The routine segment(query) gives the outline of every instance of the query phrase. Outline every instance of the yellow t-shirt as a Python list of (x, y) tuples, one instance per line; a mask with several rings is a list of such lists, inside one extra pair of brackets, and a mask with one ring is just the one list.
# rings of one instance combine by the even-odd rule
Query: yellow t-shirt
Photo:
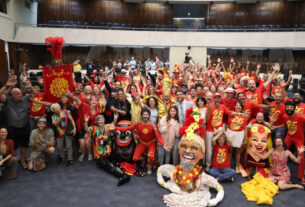
[(128, 99), (129, 103), (130, 101), (131, 107), (131, 115), (132, 119), (131, 121), (135, 123), (138, 122), (142, 121), (141, 120), (141, 110), (142, 110), (140, 105), (139, 105), (134, 102), (133, 102), (132, 98)]
[(73, 64), (73, 71), (76, 72), (81, 72), (82, 68), (80, 64)]

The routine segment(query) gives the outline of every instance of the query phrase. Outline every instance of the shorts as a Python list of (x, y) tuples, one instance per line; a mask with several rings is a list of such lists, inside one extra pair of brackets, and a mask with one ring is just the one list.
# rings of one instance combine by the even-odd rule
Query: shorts
[(78, 131), (78, 129), (75, 135), (75, 138), (80, 139), (84, 139), (84, 135), (88, 132), (85, 131), (85, 129), (81, 129), (83, 130)]
[(232, 139), (232, 143), (231, 146), (236, 148), (240, 148), (243, 142), (244, 138), (244, 130), (242, 131), (235, 131), (228, 129), (227, 128), (227, 133), (230, 138)]
[(10, 132), (12, 136), (11, 138), (13, 139), (14, 143), (14, 147), (15, 149), (19, 147), (20, 146), (24, 147), (28, 147), (29, 143), (29, 139), (31, 131), (29, 127), (29, 125), (25, 125), (27, 126), (21, 128), (9, 127), (10, 128)]

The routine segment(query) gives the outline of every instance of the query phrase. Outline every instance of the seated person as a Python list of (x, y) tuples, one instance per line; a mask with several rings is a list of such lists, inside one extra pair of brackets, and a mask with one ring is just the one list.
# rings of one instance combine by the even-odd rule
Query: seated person
[(216, 178), (217, 178), (217, 180), (221, 182), (221, 181), (228, 180), (233, 181), (233, 176), (235, 172), (230, 166), (229, 148), (230, 148), (232, 141), (232, 140), (227, 134), (224, 129), (218, 135), (213, 138), (212, 142), (214, 150), (214, 154), (213, 158), (212, 167), (209, 172), (210, 175)]
[(13, 179), (17, 177), (17, 170), (18, 160), (15, 155), (14, 146), (14, 141), (10, 139), (6, 139), (8, 134), (8, 132), (6, 128), (0, 128), (0, 177), (5, 180), (9, 179)]
[(54, 145), (55, 145), (54, 131), (46, 126), (46, 124), (47, 120), (44, 118), (40, 118), (37, 123), (37, 129), (34, 129), (31, 133), (29, 146), (31, 150), (28, 165), (28, 169), (31, 170), (38, 171), (43, 169), (46, 167), (45, 160), (48, 156), (55, 153), (55, 149)]

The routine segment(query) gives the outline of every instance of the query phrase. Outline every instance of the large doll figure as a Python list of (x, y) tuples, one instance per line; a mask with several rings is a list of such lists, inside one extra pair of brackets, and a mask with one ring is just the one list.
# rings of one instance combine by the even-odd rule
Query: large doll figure
[[(198, 207), (209, 206), (214, 206), (223, 200), (224, 194), (223, 188), (215, 178), (204, 173), (202, 167), (198, 164), (200, 160), (204, 158), (205, 150), (205, 141), (197, 134), (201, 135), (198, 122), (193, 122), (185, 131), (185, 135), (183, 135), (179, 143), (180, 164), (176, 166), (167, 164), (159, 167), (157, 173), (157, 182), (163, 187), (173, 192), (162, 197), (167, 206), (176, 207), (185, 207), (194, 206)], [(217, 194), (215, 198), (211, 199), (211, 195), (209, 191), (210, 187), (217, 189)], [(165, 176), (169, 179), (164, 180)]]
[(246, 176), (250, 179), (252, 179), (254, 175), (258, 172), (264, 177), (267, 178), (269, 173), (269, 168), (271, 164), (271, 158), (263, 159), (256, 155), (256, 153), (249, 149), (251, 148), (261, 155), (263, 156), (265, 154), (272, 148), (271, 131), (266, 127), (262, 125), (253, 125), (255, 126), (251, 127), (250, 132), (248, 137), (248, 141), (247, 148), (245, 152), (242, 157), (242, 166), (240, 166), (240, 171), (242, 175), (242, 176), (247, 177)]

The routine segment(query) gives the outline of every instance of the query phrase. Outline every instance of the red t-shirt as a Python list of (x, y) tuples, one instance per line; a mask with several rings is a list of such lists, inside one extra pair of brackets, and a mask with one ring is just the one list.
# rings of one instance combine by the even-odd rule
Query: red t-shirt
[(226, 106), (228, 110), (233, 111), (235, 110), (235, 106), (238, 101), (237, 99), (233, 98), (232, 99), (229, 103), (227, 100), (227, 97), (225, 97), (221, 100), (221, 104), (222, 104)]
[(263, 123), (258, 123), (256, 119), (252, 119), (249, 123), (253, 125), (254, 124), (259, 124), (267, 127), (265, 121), (261, 122)]
[[(262, 104), (263, 102), (263, 93), (264, 93), (266, 89), (265, 89), (264, 85), (262, 85), (258, 87), (255, 91), (255, 92), (248, 91), (245, 93), (246, 97), (250, 96), (253, 98), (247, 99), (250, 101), (256, 104)], [(256, 116), (257, 113), (261, 111), (263, 112), (263, 110), (260, 110), (259, 108), (254, 110), (253, 109), (253, 114), (251, 115)]]
[(130, 78), (126, 76), (124, 77), (126, 78), (122, 78), (120, 75), (116, 75), (115, 78), (117, 81), (121, 82), (121, 83), (123, 87), (127, 84), (125, 83), (130, 80)]
[(230, 164), (229, 153), (228, 154), (230, 146), (227, 144), (226, 144), (222, 146), (217, 145), (219, 144), (215, 144), (214, 147), (214, 154), (213, 158), (212, 167), (219, 168), (230, 168)]
[(274, 96), (276, 92), (277, 94), (278, 92), (281, 93), (282, 87), (278, 86), (272, 86), (272, 90), (271, 95)]
[(257, 104), (249, 101), (245, 101), (244, 110), (244, 112), (247, 112), (249, 114), (248, 119), (249, 122), (251, 120), (253, 116), (253, 112), (254, 110), (258, 110), (259, 109)]
[(305, 104), (303, 103), (299, 103), (301, 104), (296, 105), (296, 109), (295, 112), (299, 114), (303, 115), (305, 111)]
[(207, 121), (207, 130), (211, 132), (213, 132), (219, 128), (223, 126), (223, 119), (224, 115), (229, 114), (229, 112), (227, 108), (224, 105), (220, 104), (218, 108), (213, 104), (210, 114), (209, 119)]
[[(283, 116), (285, 113), (285, 105), (281, 103), (281, 104), (275, 107), (276, 108), (272, 107), (270, 111), (270, 116), (274, 116), (273, 125), (276, 126), (283, 124)], [(274, 101), (269, 104), (271, 105), (276, 105), (275, 101)]]
[(303, 125), (305, 122), (305, 116), (300, 114), (294, 113), (292, 117), (289, 116), (285, 113), (283, 116), (284, 122), (287, 128), (287, 133), (286, 138), (288, 138), (295, 141), (297, 143), (301, 143), (299, 144), (304, 145), (304, 136)]
[(242, 131), (244, 130), (247, 123), (247, 118), (244, 116), (229, 116), (228, 125), (229, 129), (233, 131)]
[[(30, 112), (31, 116), (41, 116), (45, 115), (46, 110), (46, 106), (41, 104), (37, 104), (32, 101), (30, 103)], [(44, 92), (32, 98), (36, 101), (40, 101), (38, 102), (45, 101), (45, 93)]]
[(241, 92), (245, 93), (247, 89), (246, 87), (240, 87), (240, 86), (236, 88), (237, 94)]

